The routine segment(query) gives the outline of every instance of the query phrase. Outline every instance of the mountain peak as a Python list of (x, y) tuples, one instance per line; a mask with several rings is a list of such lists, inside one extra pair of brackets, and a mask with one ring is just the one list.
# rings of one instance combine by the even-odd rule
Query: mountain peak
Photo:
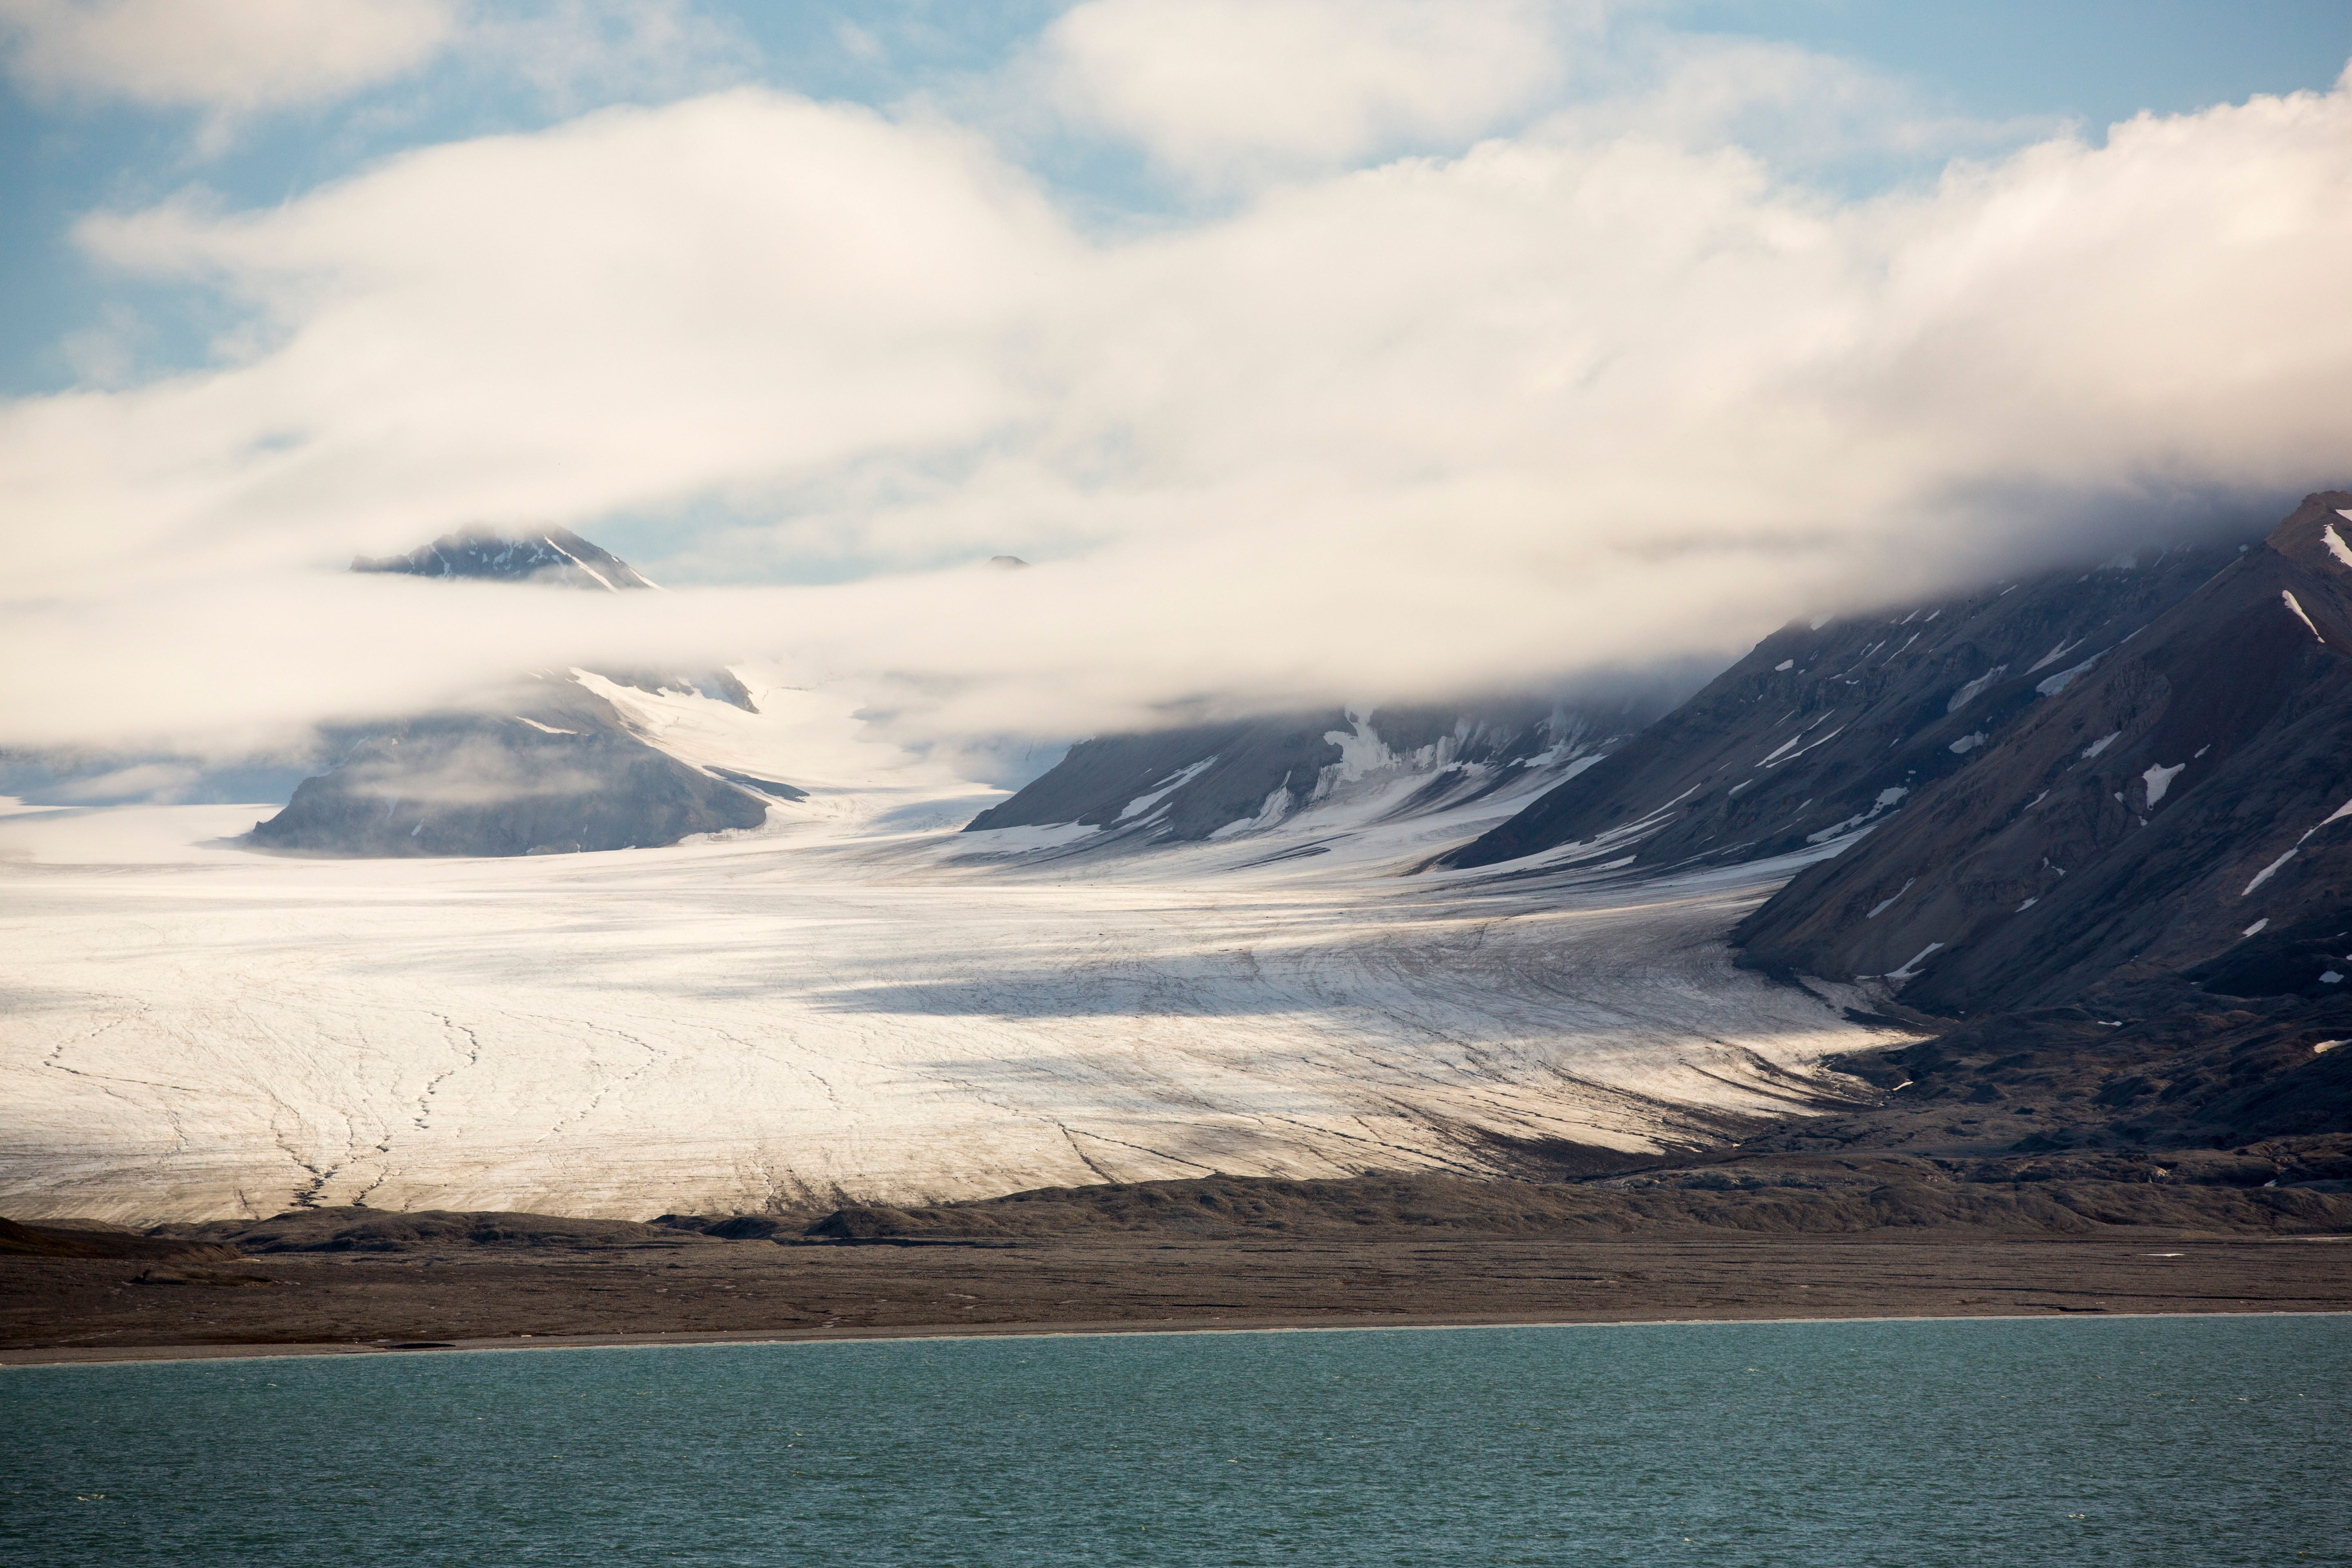
[(2352, 566), (2352, 490), (2329, 490), (2313, 493), (2266, 537), (2265, 544), (2273, 552), (2331, 579)]
[(404, 555), (378, 558), (354, 557), (351, 570), (362, 573), (393, 573), (429, 577), (542, 583), (604, 591), (656, 587), (622, 559), (561, 527), (509, 533), (480, 525), (457, 531)]

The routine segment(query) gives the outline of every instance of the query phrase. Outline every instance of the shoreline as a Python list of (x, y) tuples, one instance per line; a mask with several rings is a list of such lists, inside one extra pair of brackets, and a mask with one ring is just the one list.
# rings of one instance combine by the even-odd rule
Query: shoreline
[(0, 1348), (0, 1370), (78, 1365), (163, 1365), (220, 1361), (720, 1346), (836, 1344), (989, 1339), (1152, 1337), (1183, 1334), (1254, 1334), (1449, 1331), (1501, 1328), (1587, 1329), (1759, 1324), (1991, 1321), (2352, 1316), (2352, 1308), (2150, 1310), (2052, 1307), (2042, 1312), (1724, 1315), (1667, 1318), (1565, 1317), (1556, 1314), (1430, 1314), (1392, 1321), (1319, 1321), (1304, 1318), (1210, 1321), (1033, 1322), (773, 1331), (668, 1331), (626, 1334), (462, 1338), (433, 1342), (189, 1343), (144, 1346)]
[(700, 1237), (663, 1245), (507, 1247), (423, 1237), (392, 1251), (286, 1251), (174, 1262), (12, 1258), (0, 1267), (0, 1365), (384, 1353), (394, 1345), (504, 1350), (708, 1343), (786, 1343), (994, 1336), (1739, 1321), (2340, 1311), (2352, 1308), (2352, 1242), (2287, 1237), (2219, 1237), (2150, 1227), (2077, 1238), (1922, 1231), (1824, 1238), (1746, 1236), (1616, 1238), (1433, 1237), (1396, 1224), (1369, 1235), (1190, 1239), (1152, 1233), (1027, 1242), (1011, 1247), (787, 1245)]

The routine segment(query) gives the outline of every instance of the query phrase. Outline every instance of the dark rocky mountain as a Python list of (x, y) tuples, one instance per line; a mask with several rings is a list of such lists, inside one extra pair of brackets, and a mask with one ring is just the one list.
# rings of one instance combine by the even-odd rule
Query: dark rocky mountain
[(1756, 963), (1830, 977), (1878, 976), (1908, 1005), (1939, 1013), (2061, 1003), (2096, 984), (2183, 973), (2217, 994), (2325, 998), (2352, 987), (2352, 491), (2315, 494), (2269, 536), (2009, 722), (1966, 769), (1926, 790), (1843, 856), (1803, 871), (1739, 928), (1738, 938)]
[[(380, 558), (355, 557), (350, 569), (355, 573), (533, 584), (604, 592), (659, 588), (622, 559), (560, 527), (510, 535), (478, 526), (459, 530), (404, 555)], [(730, 672), (719, 671), (602, 671), (610, 680), (651, 691), (690, 691), (754, 711), (749, 693)]]
[[(788, 784), (682, 763), (635, 734), (614, 705), (566, 677), (541, 676), (467, 709), (438, 712), (331, 735), (336, 764), (297, 786), (288, 805), (247, 836), (258, 847), (291, 853), (370, 857), (519, 855), (658, 847), (698, 834), (760, 826), (771, 803), (803, 798), (806, 793)], [(353, 571), (616, 591), (656, 587), (617, 557), (562, 529), (509, 537), (474, 528), (452, 534), (404, 556), (354, 562)], [(719, 672), (611, 671), (607, 679), (649, 691), (693, 692), (755, 711), (750, 694), (733, 674)]]
[(2236, 543), (2139, 551), (2086, 571), (2079, 567), (1993, 584), (1977, 593), (1893, 613), (1792, 623), (1765, 640), (1697, 694), (1595, 765), (1542, 795), (1507, 821), (1433, 862), (1451, 868), (1491, 866), (1559, 849), (1557, 859), (1625, 863), (1639, 869), (1752, 860), (1814, 847), (1886, 820), (1939, 781), (1973, 767), (2013, 729), (2239, 554)]
[(638, 739), (607, 701), (566, 681), (517, 693), (516, 711), (436, 713), (373, 729), (354, 742), (333, 771), (303, 781), (284, 810), (254, 827), (248, 838), (257, 847), (294, 853), (367, 857), (505, 856), (658, 847), (692, 835), (761, 826), (771, 800), (800, 798), (793, 786), (691, 767)]
[(2262, 542), (2151, 551), (1888, 615), (1785, 627), (1664, 721), (1438, 864), (1499, 868), (1594, 862), (1633, 876), (1817, 849), (1821, 853), (1734, 931), (1745, 961), (1792, 979), (1847, 982), (1932, 1038), (1837, 1063), (1880, 1091), (1863, 1108), (1754, 1134), (1692, 1176), (1625, 1177), (1631, 1183), (1811, 1184), (1786, 1163), (1830, 1152), (1927, 1160), (1958, 1181), (2050, 1190), (2075, 1182), (2238, 1185), (2268, 1196), (2289, 1184), (2342, 1188), (2352, 1168), (2352, 490), (2314, 494)]
[(1393, 708), (1354, 716), (1339, 709), (1095, 738), (1075, 745), (1056, 766), (971, 823), (966, 831), (1075, 824), (1108, 829), (1129, 844), (1190, 842), (1273, 826), (1369, 775), (1391, 784), (1402, 774), (1425, 781), (1387, 807), (1389, 816), (1412, 815), (1458, 806), (1574, 769), (1637, 730), (1656, 709), (1633, 701), (1567, 707), (1549, 699), (1528, 698), (1459, 707)]
[(420, 576), (541, 583), (609, 592), (657, 587), (621, 559), (560, 527), (512, 534), (478, 526), (458, 531), (403, 555), (380, 558), (355, 557), (350, 569), (356, 573), (392, 573)]

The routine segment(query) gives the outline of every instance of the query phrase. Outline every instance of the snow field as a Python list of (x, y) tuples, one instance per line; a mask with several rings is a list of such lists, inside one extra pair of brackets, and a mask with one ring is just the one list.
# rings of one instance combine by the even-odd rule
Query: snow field
[[(982, 1196), (1034, 1186), (1222, 1173), (1314, 1176), (1380, 1168), (1496, 1169), (1486, 1133), (1643, 1148), (1702, 1135), (1712, 1114), (1782, 1111), (1813, 1060), (1865, 1038), (1817, 999), (1733, 969), (1719, 933), (1766, 890), (1753, 879), (1634, 890), (1474, 889), (1337, 855), (1236, 869), (1230, 844), (1081, 868), (970, 854), (986, 836), (814, 837), (780, 832), (658, 850), (498, 861), (313, 861), (264, 858), (202, 840), (247, 826), (251, 809), (15, 816), (5, 920), (10, 1001), (0, 1025), (0, 1214), (144, 1222), (274, 1213), (294, 1204), (525, 1210), (626, 1217), (824, 1202)], [(131, 848), (110, 865), (94, 854), (94, 818)]]
[(228, 843), (268, 806), (0, 812), (0, 1214), (139, 1223), (272, 1214), (297, 1204), (524, 1210), (614, 1217), (980, 1196), (1045, 1185), (1230, 1173), (1320, 1177), (1376, 1169), (1507, 1170), (1507, 1138), (1650, 1149), (1716, 1137), (1731, 1119), (1801, 1109), (1820, 1057), (1871, 1038), (1821, 998), (1734, 969), (1721, 935), (1794, 864), (1628, 888), (1556, 856), (1489, 873), (1400, 874), (1494, 825), (1550, 780), (1534, 775), (1463, 810), (1398, 819), (1426, 773), (1379, 763), (1276, 826), (1169, 849), (1071, 827), (953, 832), (1001, 795), (872, 741), (835, 696), (754, 683), (759, 715), (697, 697), (644, 694), (583, 675), (651, 741), (685, 760), (806, 784), (762, 829), (662, 849), (504, 860), (329, 861), (258, 856)]

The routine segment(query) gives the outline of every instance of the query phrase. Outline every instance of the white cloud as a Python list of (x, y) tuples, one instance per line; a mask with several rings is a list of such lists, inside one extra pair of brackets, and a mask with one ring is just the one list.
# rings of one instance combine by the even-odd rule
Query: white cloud
[(758, 60), (759, 50), (740, 31), (699, 11), (692, 0), (541, 0), (530, 8), (509, 5), (478, 12), (466, 30), (462, 54), (476, 69), (530, 84), (542, 101), (563, 112), (614, 99), (674, 97), (740, 80)]
[(77, 802), (115, 802), (128, 799), (163, 802), (176, 800), (200, 780), (199, 768), (185, 763), (148, 763), (134, 764), (61, 785), (53, 792), (58, 799)]
[[(0, 411), (0, 510), (12, 532), (0, 664), (51, 675), (9, 684), (0, 738), (48, 742), (273, 731), (310, 718), (447, 700), (490, 670), (772, 656), (934, 731), (1074, 732), (1200, 698), (1239, 708), (1370, 694), (1412, 696), (1739, 647), (1798, 609), (1921, 592), (2048, 554), (2094, 521), (2148, 524), (2168, 496), (2295, 493), (2352, 473), (2341, 395), (2352, 367), (2339, 266), (2352, 237), (2352, 85), (2116, 127), (2103, 146), (2062, 138), (1952, 172), (1934, 189), (1848, 203), (1780, 182), (1756, 156), (1634, 132), (1588, 138), (1552, 132), (1280, 187), (1231, 214), (1138, 239), (1082, 237), (1023, 173), (956, 128), (748, 90), (419, 153), (275, 210), (221, 214), (192, 201), (91, 220), (84, 241), (117, 266), (211, 280), (253, 305), (251, 345), (215, 370), (128, 389), (22, 400)], [(937, 572), (824, 588), (491, 597), (320, 571), (477, 520), (548, 518), (596, 536), (600, 518), (693, 502), (741, 520), (703, 549), (783, 562), (848, 553), (914, 566), (1008, 550), (1047, 563), (1032, 573)]]
[(1859, 162), (1884, 170), (1967, 153), (1983, 154), (2062, 133), (2066, 125), (2055, 116), (1989, 121), (1937, 109), (1921, 99), (1916, 88), (1855, 61), (1773, 41), (1724, 37), (1695, 37), (1651, 27), (1621, 31), (1580, 83), (1587, 89), (1547, 118), (1536, 134), (1548, 138), (1587, 141), (1640, 132), (1690, 148), (1738, 146), (1768, 158), (1780, 171), (1835, 169)]
[[(1077, 257), (1054, 214), (1027, 184), (953, 129), (897, 127), (868, 112), (745, 90), (657, 110), (607, 110), (553, 132), (426, 150), (289, 206), (223, 217), (186, 202), (85, 224), (84, 242), (119, 267), (218, 279), (257, 302), (270, 348), (218, 374), (93, 404), (77, 398), (18, 405), (8, 418), (50, 432), (24, 477), (33, 485), (104, 486), (115, 527), (167, 539), (235, 517), (236, 531), (310, 538), (332, 515), (332, 559), (352, 537), (404, 549), (457, 516), (583, 515), (718, 487), (834, 471), (875, 452), (940, 449), (985, 441), (1038, 393), (1022, 356)], [(108, 452), (122, 417), (148, 431), (139, 450)]]
[[(37, 100), (89, 100), (201, 113), (195, 149), (206, 156), (225, 151), (257, 115), (330, 103), (439, 67), (446, 67), (445, 89), (471, 97), (520, 85), (550, 113), (567, 114), (613, 100), (675, 98), (743, 79), (758, 62), (759, 51), (739, 30), (698, 10), (693, 0), (0, 0), (0, 36), (10, 76)], [(378, 108), (378, 120), (415, 114), (432, 96), (422, 87), (406, 100)]]
[(457, 32), (458, 13), (452, 0), (0, 0), (0, 31), (9, 37), (8, 71), (23, 87), (43, 95), (85, 95), (162, 109), (186, 108), (236, 113), (328, 100), (415, 69), (449, 44)]
[(1336, 168), (1391, 147), (1460, 143), (1528, 107), (1559, 77), (1559, 9), (1539, 0), (1087, 0), (1046, 28), (1040, 50), (1048, 94), (1073, 118), (1136, 142), (1162, 166), (1204, 187), (1244, 185), (1270, 175)]

